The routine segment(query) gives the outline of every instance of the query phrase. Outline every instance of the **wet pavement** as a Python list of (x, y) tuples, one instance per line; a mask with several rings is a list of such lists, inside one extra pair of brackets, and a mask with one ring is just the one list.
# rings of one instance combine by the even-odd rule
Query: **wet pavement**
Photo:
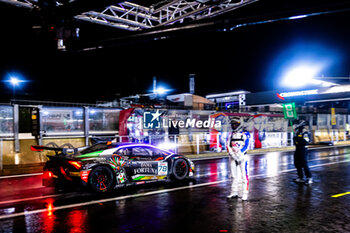
[(274, 152), (258, 155), (249, 155), (250, 191), (248, 201), (226, 198), (230, 191), (230, 182), (227, 158), (195, 161), (197, 169), (196, 179), (178, 183), (163, 183), (120, 189), (108, 194), (98, 195), (77, 187), (68, 187), (63, 190), (41, 187), (41, 175), (8, 178), (0, 177), (0, 232), (164, 232), (350, 232), (350, 194), (332, 198), (333, 195), (350, 192), (350, 147), (342, 148), (317, 149), (310, 151), (309, 165), (313, 174), (314, 183), (310, 185), (296, 184), (292, 180), (296, 175), (293, 163), (293, 152)]

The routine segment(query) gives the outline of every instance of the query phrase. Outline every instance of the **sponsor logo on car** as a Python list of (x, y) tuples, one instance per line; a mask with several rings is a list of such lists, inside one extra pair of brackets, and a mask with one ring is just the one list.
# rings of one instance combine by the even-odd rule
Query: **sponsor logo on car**
[(134, 168), (133, 171), (135, 175), (140, 174), (146, 174), (157, 175), (158, 173), (158, 171), (157, 164), (155, 163), (139, 162), (134, 164)]

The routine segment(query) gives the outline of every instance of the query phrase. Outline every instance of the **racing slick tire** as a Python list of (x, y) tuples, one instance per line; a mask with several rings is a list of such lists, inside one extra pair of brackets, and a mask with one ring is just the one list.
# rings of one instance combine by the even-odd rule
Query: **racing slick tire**
[(186, 160), (184, 159), (178, 159), (174, 161), (172, 172), (172, 178), (175, 180), (182, 180), (186, 178), (189, 172), (189, 166)]
[(111, 190), (114, 188), (116, 180), (115, 177), (114, 173), (112, 169), (106, 166), (98, 166), (93, 169), (89, 175), (88, 181), (90, 188), (94, 191), (98, 193), (106, 192)]

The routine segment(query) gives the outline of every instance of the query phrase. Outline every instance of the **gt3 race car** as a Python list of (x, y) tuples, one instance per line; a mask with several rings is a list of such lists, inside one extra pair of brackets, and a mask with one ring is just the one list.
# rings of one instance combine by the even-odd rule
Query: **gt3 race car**
[(47, 154), (47, 161), (44, 167), (43, 178), (43, 186), (55, 186), (55, 184), (66, 181), (78, 182), (85, 186), (88, 186), (96, 192), (105, 192), (115, 188), (127, 186), (167, 180), (182, 180), (186, 178), (194, 176), (195, 168), (193, 162), (189, 159), (185, 157), (159, 148), (148, 144), (138, 144), (124, 143), (120, 144), (108, 142), (101, 142), (88, 147), (80, 148), (64, 148), (44, 146), (32, 146), (31, 150), (36, 151), (48, 150), (52, 152)]

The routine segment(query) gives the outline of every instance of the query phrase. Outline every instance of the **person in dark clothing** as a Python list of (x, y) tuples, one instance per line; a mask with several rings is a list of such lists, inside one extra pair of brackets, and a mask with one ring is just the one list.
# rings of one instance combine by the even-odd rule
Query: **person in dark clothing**
[[(305, 127), (306, 124), (305, 121), (301, 121), (296, 125), (295, 132), (295, 136), (293, 137), (293, 141), (296, 148), (294, 155), (294, 164), (297, 170), (298, 178), (294, 179), (295, 182), (299, 183), (303, 183), (310, 184), (313, 182), (311, 173), (310, 169), (308, 165), (308, 151), (307, 146), (309, 142), (309, 134)], [(306, 177), (305, 181), (304, 179), (304, 173)]]

